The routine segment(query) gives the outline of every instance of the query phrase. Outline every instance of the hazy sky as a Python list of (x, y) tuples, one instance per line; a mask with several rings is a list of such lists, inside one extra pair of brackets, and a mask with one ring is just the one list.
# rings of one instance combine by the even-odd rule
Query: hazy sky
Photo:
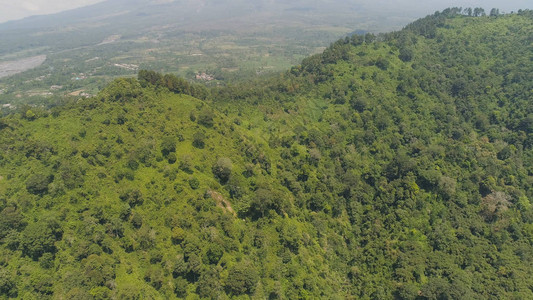
[(0, 0), (0, 22), (4, 22), (10, 20), (20, 19), (29, 16), (34, 15), (49, 14), (75, 8), (92, 4), (104, 1), (102, 0)]
[[(357, 3), (371, 10), (394, 12), (400, 14), (404, 12), (410, 15), (417, 15), (424, 16), (437, 10), (452, 6), (467, 7), (482, 7), (489, 9), (493, 7), (497, 7), (506, 12), (515, 11), (521, 8), (533, 8), (533, 0), (345, 0), (343, 1)], [(48, 14), (83, 6), (103, 1), (104, 0), (0, 0), (0, 23), (10, 20), (20, 19), (31, 15)], [(333, 3), (335, 1), (327, 0), (322, 0)], [(311, 2), (317, 0), (308, 0)], [(285, 0), (289, 2), (292, 0)]]

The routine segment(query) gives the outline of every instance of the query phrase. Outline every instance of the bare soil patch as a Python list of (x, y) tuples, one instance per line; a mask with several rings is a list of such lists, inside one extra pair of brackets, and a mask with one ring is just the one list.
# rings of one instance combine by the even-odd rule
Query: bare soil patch
[(231, 203), (223, 197), (220, 193), (210, 190), (207, 193), (214, 199), (217, 204), (217, 206), (221, 207), (224, 210), (236, 216), (236, 214), (232, 207), (231, 208)]

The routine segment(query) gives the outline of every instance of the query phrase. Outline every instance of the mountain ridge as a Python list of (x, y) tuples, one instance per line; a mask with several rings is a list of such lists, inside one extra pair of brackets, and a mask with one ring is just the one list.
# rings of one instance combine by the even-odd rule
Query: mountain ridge
[(148, 71), (139, 72), (138, 77), (117, 79), (93, 98), (73, 102), (48, 111), (29, 106), (1, 120), (0, 125), (0, 253), (0, 296), (7, 297), (120, 298), (288, 298), (435, 299), (532, 298), (533, 196), (533, 123), (531, 74), (533, 14), (528, 10), (511, 15), (474, 17), (462, 15), (462, 10), (449, 9), (412, 23), (403, 30), (381, 35), (355, 35), (335, 42), (322, 53), (308, 58), (284, 74), (209, 90), (174, 76)]

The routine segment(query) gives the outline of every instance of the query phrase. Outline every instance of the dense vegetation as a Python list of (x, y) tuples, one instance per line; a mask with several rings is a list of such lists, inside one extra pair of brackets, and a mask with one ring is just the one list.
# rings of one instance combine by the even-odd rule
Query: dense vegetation
[(42, 111), (28, 106), (0, 121), (0, 298), (47, 299), (257, 298), (282, 299), (316, 298), (409, 299), (533, 299), (533, 125), (533, 14), (530, 10), (503, 16), (449, 9), (413, 23), (401, 31), (382, 35), (355, 35), (339, 41), (280, 76), (209, 90), (172, 76), (143, 70), (137, 79), (116, 79), (95, 97)]

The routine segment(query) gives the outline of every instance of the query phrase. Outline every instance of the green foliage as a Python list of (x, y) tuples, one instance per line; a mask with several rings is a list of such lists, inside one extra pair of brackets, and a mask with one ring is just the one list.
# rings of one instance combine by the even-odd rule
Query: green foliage
[(169, 153), (167, 156), (168, 163), (170, 164), (174, 164), (177, 160), (176, 154), (174, 153)]
[(163, 83), (163, 76), (160, 74), (154, 71), (144, 70), (140, 70), (138, 73), (138, 79), (143, 87), (146, 87), (148, 83), (154, 86), (162, 85)]
[(36, 195), (40, 195), (44, 194), (48, 192), (48, 187), (51, 181), (51, 176), (47, 176), (43, 174), (33, 174), (27, 179), (26, 184), (26, 188), (28, 192)]
[(199, 149), (203, 149), (205, 146), (205, 141), (206, 137), (203, 131), (197, 131), (193, 136), (193, 140), (192, 142), (193, 146)]
[(126, 284), (125, 286), (121, 287), (118, 293), (118, 298), (128, 300), (139, 300), (143, 298), (142, 296), (142, 292), (140, 290), (138, 286), (131, 284)]
[(214, 124), (214, 115), (213, 111), (207, 108), (203, 108), (199, 113), (197, 118), (197, 122), (202, 125), (209, 128), (210, 126), (211, 128)]
[(134, 207), (138, 205), (142, 205), (144, 201), (144, 198), (140, 190), (136, 189), (131, 189), (126, 191), (125, 191), (120, 195), (120, 199), (126, 203), (131, 207)]
[(59, 169), (60, 176), (65, 186), (70, 189), (77, 188), (82, 186), (84, 182), (84, 171), (78, 166), (67, 162), (62, 164)]
[(251, 263), (245, 262), (240, 262), (235, 265), (229, 269), (228, 277), (225, 283), (225, 288), (228, 293), (232, 295), (251, 294), (255, 291), (257, 282), (259, 278), (257, 272)]
[(232, 162), (230, 158), (222, 157), (224, 158), (219, 158), (212, 168), (213, 173), (218, 180), (223, 184), (227, 182), (230, 178), (233, 169), (233, 165)]
[(26, 223), (23, 216), (15, 207), (10, 206), (4, 208), (0, 213), (0, 239), (4, 238), (11, 230), (20, 231), (26, 226)]
[(31, 110), (29, 109), (25, 112), (24, 117), (29, 120), (30, 120), (30, 121), (35, 119), (36, 118), (36, 114)]
[(57, 250), (55, 243), (61, 239), (63, 232), (58, 222), (54, 220), (41, 220), (37, 222), (29, 224), (24, 230), (21, 235), (20, 244), (23, 254), (28, 256), (35, 260), (36, 260), (44, 254), (49, 253), (54, 254)]
[(95, 300), (101, 300), (108, 299), (110, 298), (112, 293), (110, 289), (106, 287), (100, 286), (98, 287), (96, 287), (90, 290), (89, 293)]
[(173, 93), (180, 94), (190, 95), (199, 99), (206, 99), (208, 96), (208, 91), (205, 86), (198, 84), (193, 84), (182, 78), (172, 74), (167, 74), (163, 75), (154, 71), (144, 70), (140, 70), (138, 73), (138, 80), (143, 87), (150, 85), (154, 87), (162, 87)]
[(0, 295), (10, 297), (16, 297), (16, 285), (11, 274), (10, 275), (7, 269), (1, 269), (0, 272)]
[(204, 298), (215, 299), (223, 295), (223, 290), (220, 278), (219, 269), (210, 269), (205, 272), (204, 271), (198, 281), (197, 289), (197, 293), (200, 297)]
[(282, 214), (288, 210), (287, 202), (284, 198), (286, 197), (281, 192), (277, 191), (268, 190), (263, 188), (260, 188), (255, 191), (250, 209), (250, 215), (256, 218), (272, 215), (272, 213)]
[(161, 152), (166, 158), (171, 153), (175, 153), (176, 151), (176, 142), (173, 138), (169, 137), (167, 137), (163, 139), (163, 140), (160, 147), (161, 147)]
[(207, 264), (212, 264), (216, 265), (220, 260), (223, 254), (224, 254), (224, 250), (220, 245), (216, 244), (211, 244), (207, 250), (206, 253), (206, 262), (203, 262)]
[(143, 70), (137, 79), (120, 79), (107, 86), (97, 97), (57, 107), (53, 118), (35, 110), (37, 118), (28, 121), (20, 112), (1, 119), (0, 139), (0, 298), (128, 299), (189, 298), (286, 298), (435, 299), (532, 298), (533, 275), (532, 136), (530, 37), (533, 28), (531, 13), (478, 17), (482, 11), (449, 9), (411, 24), (401, 31), (382, 35), (356, 35), (336, 42), (323, 53), (309, 58), (285, 74), (210, 90), (214, 100), (193, 99), (194, 85), (176, 77)]
[(101, 94), (105, 100), (115, 102), (129, 102), (142, 96), (142, 89), (138, 81), (134, 79), (130, 78), (121, 78), (115, 80), (111, 83), (103, 90)]
[(39, 263), (42, 268), (47, 269), (51, 269), (54, 265), (54, 256), (52, 253), (48, 252), (45, 252), (39, 259)]
[(200, 181), (195, 177), (193, 177), (188, 180), (188, 181), (190, 188), (194, 190), (198, 189), (200, 185)]
[[(111, 280), (115, 278), (115, 272), (113, 267), (113, 263), (107, 259), (94, 254), (88, 257), (82, 261), (82, 265), (84, 265), (84, 274), (86, 278), (88, 286), (103, 286), (110, 282)], [(99, 295), (102, 293), (102, 289), (97, 289)]]

